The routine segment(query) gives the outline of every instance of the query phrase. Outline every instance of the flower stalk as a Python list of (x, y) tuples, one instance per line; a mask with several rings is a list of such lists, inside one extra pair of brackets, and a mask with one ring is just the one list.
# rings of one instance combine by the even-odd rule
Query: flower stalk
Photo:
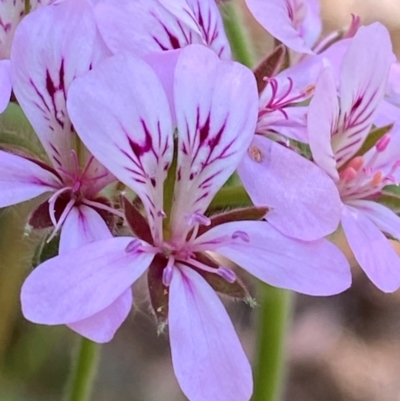
[(243, 23), (241, 14), (236, 1), (228, 1), (223, 6), (222, 13), (224, 24), (226, 34), (230, 43), (233, 55), (235, 59), (248, 67), (252, 67), (254, 63), (254, 52), (249, 35), (246, 29), (246, 25)]
[(67, 387), (65, 401), (89, 401), (90, 399), (99, 361), (99, 356), (100, 346), (97, 344), (87, 339), (82, 337), (79, 343), (75, 360), (75, 364), (72, 368), (70, 375), (69, 385)]
[(260, 283), (260, 297), (261, 301), (259, 309), (257, 338), (256, 357), (254, 369), (254, 391), (252, 401), (280, 401), (283, 395), (285, 371), (284, 365), (285, 357), (286, 334), (292, 314), (293, 294), (289, 291), (273, 287)]

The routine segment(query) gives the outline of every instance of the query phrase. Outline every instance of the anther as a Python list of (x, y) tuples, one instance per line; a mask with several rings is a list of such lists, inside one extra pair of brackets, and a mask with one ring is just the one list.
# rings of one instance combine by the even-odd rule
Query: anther
[(239, 239), (243, 241), (244, 242), (248, 243), (250, 242), (250, 238), (248, 234), (246, 232), (242, 231), (235, 231), (232, 235), (232, 239), (234, 240)]
[(125, 249), (125, 252), (130, 253), (135, 253), (140, 249), (142, 244), (141, 243), (138, 239), (133, 239), (133, 240), (129, 242), (129, 243)]
[(223, 278), (229, 283), (231, 283), (231, 284), (235, 282), (237, 278), (236, 274), (230, 269), (223, 267), (219, 267), (217, 270), (217, 274)]
[(160, 210), (157, 212), (157, 216), (162, 218), (166, 218), (167, 217), (166, 213), (162, 210)]
[(378, 171), (374, 176), (372, 180), (372, 185), (376, 186), (378, 185), (382, 182), (383, 174), (381, 171)]
[(376, 150), (379, 152), (383, 152), (387, 147), (391, 140), (391, 138), (390, 134), (387, 133), (380, 138), (376, 144)]
[(363, 166), (365, 161), (364, 160), (363, 156), (357, 156), (350, 160), (347, 166), (348, 168), (350, 167), (354, 169), (355, 171), (359, 171)]
[(195, 224), (203, 225), (204, 226), (208, 226), (211, 224), (211, 220), (206, 216), (198, 212), (196, 212), (186, 217), (186, 219), (187, 223), (191, 226)]
[(340, 173), (340, 179), (346, 182), (350, 182), (351, 181), (357, 176), (357, 172), (354, 168), (350, 167), (347, 167), (346, 169), (341, 172)]
[(172, 280), (173, 274), (173, 267), (175, 262), (175, 258), (171, 256), (169, 259), (167, 264), (163, 271), (162, 281), (165, 286), (168, 287), (170, 286)]

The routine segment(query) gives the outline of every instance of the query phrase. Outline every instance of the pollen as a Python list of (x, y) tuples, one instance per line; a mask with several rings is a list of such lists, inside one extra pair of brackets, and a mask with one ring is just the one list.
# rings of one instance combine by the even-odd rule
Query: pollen
[(253, 145), (251, 145), (248, 150), (249, 156), (250, 154), (251, 159), (258, 163), (260, 163), (263, 161), (264, 157), (264, 156), (260, 149), (257, 147)]

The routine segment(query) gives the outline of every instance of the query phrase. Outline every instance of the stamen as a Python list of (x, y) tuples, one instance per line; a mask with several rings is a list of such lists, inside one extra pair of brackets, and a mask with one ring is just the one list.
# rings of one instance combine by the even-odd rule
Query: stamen
[(197, 224), (201, 225), (208, 226), (211, 224), (211, 220), (206, 216), (198, 212), (196, 212), (191, 215), (187, 216), (186, 215), (186, 220), (189, 225), (192, 226), (192, 225)]
[[(94, 156), (91, 156), (83, 171), (80, 175), (80, 177), (82, 180), (88, 171), (94, 159)], [(79, 166), (78, 164), (77, 175), (79, 174)]]
[(173, 275), (173, 269), (175, 262), (175, 258), (172, 256), (170, 256), (167, 264), (163, 271), (162, 281), (165, 286), (169, 287), (171, 283)]
[[(71, 199), (66, 206), (60, 217), (60, 218), (56, 224), (54, 229), (52, 233), (49, 237), (46, 242), (49, 243), (56, 235), (62, 226), (64, 222), (68, 216), (69, 212), (71, 211), (75, 204), (75, 199)], [(55, 219), (54, 215), (53, 216)]]
[(359, 171), (363, 166), (365, 161), (364, 160), (363, 156), (357, 156), (350, 160), (347, 166), (349, 169), (349, 167), (354, 169), (355, 171)]
[(165, 218), (167, 217), (166, 213), (162, 210), (159, 210), (157, 213), (158, 217)]
[(52, 222), (55, 227), (57, 225), (57, 221), (55, 215), (55, 204), (58, 198), (64, 193), (71, 190), (73, 188), (69, 187), (64, 187), (57, 191), (50, 197), (48, 201), (49, 205), (49, 213), (50, 219)]
[(378, 171), (374, 176), (372, 181), (372, 185), (376, 186), (379, 185), (382, 181), (383, 175), (382, 171)]
[(142, 243), (138, 239), (134, 238), (129, 243), (125, 249), (125, 252), (130, 253), (135, 253), (142, 247)]
[(349, 182), (353, 180), (357, 175), (357, 171), (353, 168), (352, 167), (348, 167), (346, 168), (342, 172), (341, 171), (339, 175), (341, 180), (342, 180), (345, 182)]
[(122, 218), (125, 218), (125, 214), (121, 211), (115, 209), (102, 203), (98, 202), (91, 201), (87, 199), (83, 199), (82, 203), (92, 207), (95, 208), (99, 209), (104, 210), (112, 214)]
[(223, 267), (219, 267), (216, 272), (219, 275), (223, 278), (229, 283), (231, 283), (231, 284), (235, 282), (237, 278), (236, 274), (230, 269)]
[(383, 135), (376, 144), (376, 149), (378, 152), (382, 152), (386, 149), (389, 144), (391, 140), (391, 136), (388, 132), (387, 134)]

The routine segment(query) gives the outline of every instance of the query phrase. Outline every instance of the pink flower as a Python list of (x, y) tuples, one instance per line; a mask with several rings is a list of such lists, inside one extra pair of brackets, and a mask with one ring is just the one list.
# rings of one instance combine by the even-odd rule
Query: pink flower
[[(338, 226), (341, 214), (341, 203), (335, 186), (325, 172), (289, 148), (288, 138), (307, 143), (308, 139), (306, 114), (308, 107), (296, 105), (296, 102), (304, 101), (313, 93), (317, 77), (327, 60), (341, 58), (341, 47), (335, 45), (333, 50), (310, 58), (272, 77), (263, 77), (267, 85), (260, 95), (259, 115), (255, 136), (249, 149), (238, 169), (239, 174), (243, 184), (255, 206), (269, 206), (268, 221), (286, 235), (303, 240), (314, 240), (332, 233)], [(271, 135), (281, 143), (270, 140)]]
[(394, 59), (389, 34), (381, 24), (376, 23), (366, 27), (362, 27), (355, 36), (344, 58), (340, 75), (339, 88), (340, 97), (338, 102), (335, 77), (330, 68), (324, 70), (318, 80), (315, 94), (310, 105), (308, 119), (310, 145), (315, 162), (329, 174), (338, 187), (343, 204), (343, 208), (341, 221), (344, 232), (358, 262), (372, 281), (382, 290), (388, 292), (396, 290), (400, 285), (400, 260), (381, 231), (400, 239), (400, 218), (387, 208), (372, 200), (382, 193), (382, 188), (389, 183), (397, 181), (393, 174), (399, 165), (399, 143), (398, 132), (394, 133), (393, 142), (390, 135), (383, 136), (371, 150), (364, 155), (357, 154), (369, 133), (379, 105), (384, 96), (389, 70)]
[[(31, 321), (44, 324), (66, 324), (91, 339), (101, 342), (109, 341), (129, 312), (131, 300), (131, 286), (147, 269), (151, 299), (162, 303), (155, 313), (167, 309), (173, 366), (182, 390), (190, 400), (248, 401), (252, 391), (251, 369), (227, 313), (206, 278), (212, 276), (230, 285), (237, 285), (236, 274), (213, 255), (218, 254), (238, 264), (260, 279), (274, 285), (316, 295), (334, 294), (347, 288), (351, 284), (348, 264), (340, 252), (331, 244), (324, 240), (307, 243), (290, 239), (281, 234), (265, 221), (237, 221), (219, 222), (206, 216), (205, 212), (212, 198), (237, 167), (252, 139), (257, 119), (258, 99), (256, 85), (252, 72), (239, 64), (221, 60), (206, 47), (193, 45), (183, 49), (178, 58), (174, 75), (168, 78), (173, 81), (174, 103), (177, 127), (172, 123), (171, 111), (163, 86), (150, 66), (136, 56), (125, 54), (112, 57), (72, 84), (68, 100), (69, 113), (85, 144), (104, 165), (139, 196), (146, 212), (147, 220), (137, 211), (132, 224), (140, 238), (122, 237), (99, 241), (49, 260), (34, 270), (24, 284), (21, 296), (24, 315)], [(98, 317), (91, 328), (80, 329), (80, 320)], [(173, 187), (173, 197), (164, 197)]]
[(115, 0), (100, 0), (95, 7), (95, 11), (99, 29), (108, 47), (114, 54), (124, 51), (130, 51), (137, 55), (142, 55), (154, 52), (178, 49), (191, 44), (203, 44), (211, 48), (223, 59), (227, 59), (231, 57), (230, 47), (224, 31), (222, 20), (214, 0), (137, 0), (133, 1), (127, 0), (119, 0), (116, 4)]
[[(39, 228), (54, 226), (54, 234), (63, 226), (60, 244), (61, 252), (95, 239), (106, 238), (111, 235), (103, 217), (112, 210), (97, 193), (114, 179), (107, 170), (97, 162), (89, 152), (77, 143), (77, 138), (66, 109), (66, 94), (73, 79), (86, 72), (98, 61), (100, 53), (98, 49), (96, 27), (90, 5), (84, 0), (67, 0), (61, 4), (41, 8), (24, 18), (16, 32), (11, 57), (11, 69), (14, 91), (19, 103), (36, 131), (48, 157), (48, 163), (34, 158), (29, 155), (18, 155), (0, 151), (0, 168), (2, 172), (0, 179), (0, 206), (4, 207), (28, 200), (46, 193), (53, 193), (46, 204), (40, 206), (33, 214), (30, 221), (34, 227)], [(47, 37), (46, 41), (36, 40), (42, 36)]]

